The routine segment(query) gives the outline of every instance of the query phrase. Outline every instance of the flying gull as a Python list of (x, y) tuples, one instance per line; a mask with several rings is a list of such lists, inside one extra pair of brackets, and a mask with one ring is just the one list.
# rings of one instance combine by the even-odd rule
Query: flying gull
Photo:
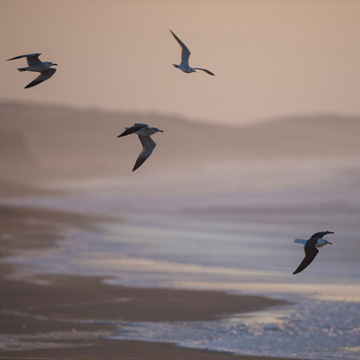
[(184, 43), (170, 30), (170, 31), (177, 41), (182, 48), (181, 61), (180, 65), (173, 64), (173, 66), (181, 70), (186, 73), (189, 73), (196, 72), (196, 70), (201, 70), (205, 72), (210, 75), (216, 75), (210, 71), (206, 69), (200, 68), (193, 68), (189, 66), (189, 58), (191, 53)]
[(28, 66), (16, 69), (21, 72), (24, 71), (40, 72), (40, 75), (37, 77), (30, 83), (26, 85), (25, 89), (32, 87), (39, 84), (53, 76), (57, 69), (51, 68), (51, 66), (57, 66), (57, 64), (50, 62), (43, 62), (39, 59), (40, 53), (33, 53), (35, 54), (22, 55), (11, 58), (6, 61), (8, 61), (22, 58), (27, 57)]
[(151, 154), (156, 146), (156, 143), (149, 137), (158, 132), (162, 132), (164, 131), (154, 127), (150, 127), (146, 124), (140, 123), (136, 123), (130, 128), (125, 127), (126, 130), (121, 134), (117, 137), (122, 137), (131, 134), (137, 134), (140, 140), (143, 147), (141, 152), (137, 159), (137, 160), (132, 171), (134, 171), (142, 165), (145, 161)]
[(312, 262), (318, 253), (320, 251), (316, 248), (324, 246), (327, 244), (331, 244), (332, 246), (332, 243), (322, 237), (328, 234), (334, 234), (334, 232), (326, 231), (324, 232), (320, 232), (313, 234), (309, 240), (297, 239), (294, 240), (295, 243), (302, 243), (304, 244), (305, 256), (303, 260), (298, 267), (293, 273), (294, 274), (300, 273), (302, 271)]

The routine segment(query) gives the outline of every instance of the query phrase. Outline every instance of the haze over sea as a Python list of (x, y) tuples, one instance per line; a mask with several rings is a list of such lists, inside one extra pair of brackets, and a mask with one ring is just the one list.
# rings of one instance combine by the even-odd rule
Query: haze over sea
[[(336, 185), (329, 177), (332, 169), (335, 178), (343, 169), (329, 167), (323, 179), (317, 184), (306, 184), (307, 195), (294, 189), (292, 185), (301, 174), (311, 176), (311, 170), (304, 165), (276, 189), (256, 189), (258, 185), (249, 183), (247, 191), (232, 188), (230, 183), (218, 192), (211, 187), (218, 182), (217, 174), (226, 172), (226, 166), (221, 169), (209, 168), (201, 174), (190, 173), (177, 176), (147, 176), (146, 180), (124, 179), (66, 184), (66, 188), (76, 189), (77, 196), (26, 200), (28, 204), (87, 212), (104, 213), (119, 216), (121, 220), (116, 224), (107, 224), (96, 230), (77, 230), (68, 233), (64, 242), (59, 243), (58, 247), (13, 258), (8, 261), (32, 264), (30, 272), (93, 275), (103, 275), (107, 283), (134, 286), (222, 290), (241, 293), (259, 294), (291, 301), (293, 305), (245, 316), (235, 316), (213, 322), (165, 323), (121, 323), (118, 332), (111, 339), (130, 339), (152, 341), (169, 341), (182, 346), (254, 355), (293, 357), (313, 359), (358, 359), (360, 352), (359, 344), (360, 328), (360, 271), (357, 223), (359, 217), (358, 198), (350, 193), (346, 196), (349, 187), (339, 181)], [(303, 258), (303, 246), (292, 242), (294, 238), (308, 238), (314, 231), (332, 229), (337, 234), (327, 237), (335, 245), (322, 248), (319, 255), (306, 271), (296, 276), (291, 274)], [(189, 192), (176, 193), (180, 184), (188, 181), (194, 185)], [(231, 176), (241, 176), (244, 166), (227, 168)], [(264, 175), (270, 177), (273, 169), (263, 166)], [(245, 171), (259, 175), (257, 168), (249, 166)], [(337, 198), (342, 188), (342, 204)]]
[[(102, 224), (99, 228), (70, 230), (56, 248), (20, 252), (6, 261), (20, 265), (14, 278), (23, 278), (32, 273), (78, 274), (102, 276), (108, 284), (150, 287), (221, 290), (243, 294), (260, 294), (290, 301), (288, 305), (253, 314), (234, 315), (211, 322), (121, 323), (110, 338), (170, 342), (185, 347), (231, 352), (241, 354), (317, 359), (355, 360), (360, 357), (360, 271), (358, 223), (360, 212), (359, 161), (353, 154), (357, 152), (358, 142), (349, 142), (358, 125), (357, 119), (317, 118), (304, 120), (309, 126), (300, 138), (297, 124), (302, 123), (301, 117), (290, 120), (286, 129), (281, 122), (270, 125), (242, 129), (209, 126), (151, 115), (153, 124), (166, 131), (156, 137), (157, 147), (151, 157), (136, 173), (129, 174), (140, 149), (140, 144), (135, 136), (119, 141), (116, 137), (118, 131), (127, 124), (129, 114), (108, 114), (61, 109), (29, 107), (11, 104), (2, 106), (1, 111), (14, 114), (3, 118), (2, 131), (17, 134), (33, 159), (32, 172), (19, 165), (27, 159), (13, 151), (6, 152), (11, 158), (9, 164), (18, 161), (16, 171), (9, 165), (6, 174), (26, 173), (37, 184), (39, 175), (48, 180), (42, 186), (51, 189), (70, 191), (67, 195), (21, 199), (8, 199), (6, 203), (39, 206), (115, 216), (119, 222)], [(303, 257), (303, 245), (292, 243), (295, 238), (309, 238), (313, 233), (326, 230), (335, 231), (335, 235), (326, 236), (335, 245), (322, 248), (313, 263), (299, 275), (291, 275)], [(283, 142), (260, 135), (278, 132), (280, 128), (286, 136)], [(48, 113), (60, 114), (64, 122), (48, 121)], [(326, 125), (328, 142), (315, 141)], [(144, 122), (145, 116), (132, 115), (131, 122)], [(35, 130), (24, 126), (30, 113)], [(188, 134), (185, 148), (179, 142), (186, 130)], [(97, 117), (101, 118), (102, 130), (92, 125)], [(65, 136), (67, 125), (72, 128), (76, 136)], [(102, 131), (112, 133), (114, 144), (104, 135)], [(182, 149), (187, 163), (179, 161)], [(103, 167), (92, 166), (104, 158)], [(166, 140), (167, 133), (178, 138)], [(73, 156), (63, 156), (73, 151)], [(237, 143), (242, 136), (245, 140)]]

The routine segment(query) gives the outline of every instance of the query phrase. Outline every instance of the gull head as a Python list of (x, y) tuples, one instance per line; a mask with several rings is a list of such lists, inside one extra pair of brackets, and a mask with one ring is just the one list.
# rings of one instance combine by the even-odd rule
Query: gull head
[(155, 133), (160, 132), (164, 132), (164, 131), (154, 127), (151, 127), (151, 130)]
[(325, 239), (321, 238), (322, 239), (318, 239), (316, 246), (316, 247), (320, 247), (324, 246), (328, 244), (332, 245), (332, 243)]
[(54, 66), (58, 66), (58, 64), (50, 62), (44, 62), (44, 64), (48, 67)]

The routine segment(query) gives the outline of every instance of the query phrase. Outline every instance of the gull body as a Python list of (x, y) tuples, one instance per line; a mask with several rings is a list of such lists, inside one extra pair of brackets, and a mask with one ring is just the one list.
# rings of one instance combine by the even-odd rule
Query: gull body
[(300, 273), (302, 271), (312, 262), (318, 253), (319, 251), (316, 247), (321, 247), (326, 245), (327, 244), (333, 244), (322, 237), (328, 234), (334, 234), (334, 232), (327, 231), (323, 232), (320, 232), (313, 234), (309, 240), (297, 239), (294, 240), (295, 243), (302, 243), (306, 246), (304, 246), (305, 256), (304, 258), (298, 267), (293, 273), (294, 274)]
[(17, 70), (21, 72), (26, 71), (36, 72), (40, 72), (40, 75), (31, 82), (24, 88), (29, 88), (39, 84), (53, 76), (57, 69), (51, 68), (51, 66), (57, 66), (57, 64), (50, 62), (43, 62), (39, 59), (40, 53), (34, 53), (32, 54), (22, 55), (11, 58), (6, 61), (8, 61), (22, 58), (26, 58), (29, 66), (25, 67), (17, 68)]
[[(324, 239), (321, 238), (317, 240), (316, 246), (317, 248), (322, 247), (328, 244), (331, 244), (332, 246), (332, 243), (325, 239)], [(308, 240), (302, 239), (296, 239), (295, 238), (294, 243), (300, 243), (304, 245), (305, 245)]]
[(208, 70), (203, 68), (194, 68), (189, 66), (189, 58), (191, 53), (184, 43), (170, 30), (170, 31), (181, 47), (182, 49), (181, 59), (181, 63), (179, 65), (173, 64), (173, 66), (177, 68), (186, 73), (192, 73), (197, 71), (195, 70), (200, 70), (205, 72), (210, 75), (214, 76), (215, 74)]
[(137, 134), (141, 143), (143, 147), (141, 152), (139, 155), (132, 171), (134, 171), (142, 165), (151, 154), (156, 146), (156, 143), (152, 140), (150, 136), (158, 132), (162, 132), (164, 131), (154, 127), (150, 127), (146, 124), (142, 123), (136, 123), (130, 128), (125, 127), (125, 131), (117, 137), (121, 137), (132, 134)]

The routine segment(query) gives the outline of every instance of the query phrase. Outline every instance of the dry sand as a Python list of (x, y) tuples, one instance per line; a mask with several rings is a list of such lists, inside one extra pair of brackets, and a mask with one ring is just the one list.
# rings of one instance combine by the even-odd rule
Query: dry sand
[[(1, 290), (0, 303), (0, 359), (82, 359), (157, 359), (238, 359), (265, 360), (265, 357), (236, 356), (229, 354), (178, 348), (171, 344), (125, 341), (103, 340), (114, 328), (110, 323), (92, 322), (88, 320), (162, 321), (191, 320), (209, 320), (234, 313), (258, 310), (282, 303), (259, 296), (238, 296), (219, 292), (121, 287), (102, 284), (102, 278), (73, 276), (47, 275), (24, 277), (24, 269), (21, 264), (11, 264), (0, 262), (0, 286)], [(71, 227), (90, 227), (101, 221), (121, 221), (117, 219), (107, 219), (58, 211), (2, 205), (0, 209), (0, 256), (4, 258), (16, 252), (53, 246), (55, 241), (62, 240), (62, 230)]]

